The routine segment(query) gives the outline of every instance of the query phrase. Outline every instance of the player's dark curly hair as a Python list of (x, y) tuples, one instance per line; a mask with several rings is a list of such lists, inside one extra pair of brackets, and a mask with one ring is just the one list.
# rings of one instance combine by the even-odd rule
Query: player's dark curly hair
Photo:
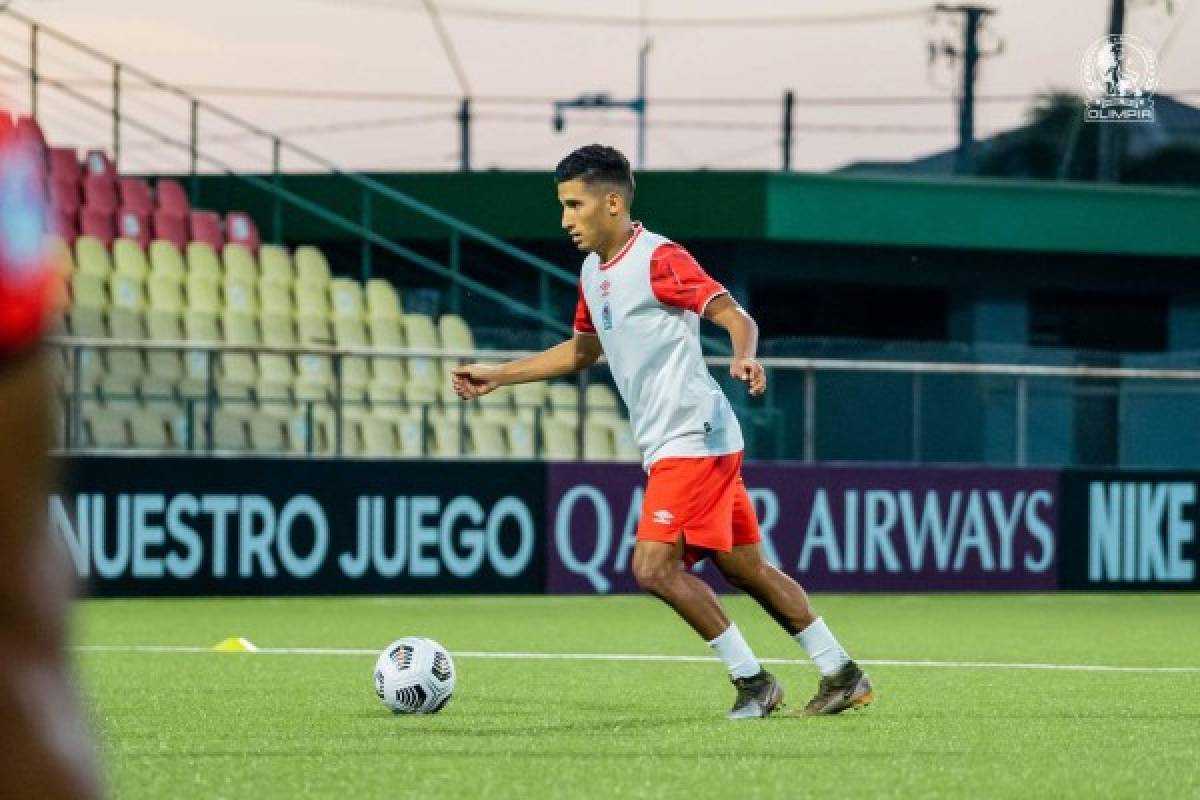
[(560, 183), (581, 178), (585, 184), (605, 183), (620, 189), (626, 196), (626, 202), (631, 204), (634, 195), (635, 183), (629, 161), (622, 153), (613, 147), (597, 144), (592, 144), (578, 148), (560, 161), (555, 170), (555, 182)]

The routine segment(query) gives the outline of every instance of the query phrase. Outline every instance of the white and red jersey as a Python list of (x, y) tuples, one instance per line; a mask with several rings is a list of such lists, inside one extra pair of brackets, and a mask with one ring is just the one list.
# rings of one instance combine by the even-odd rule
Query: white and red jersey
[(704, 362), (699, 336), (699, 319), (709, 302), (727, 290), (709, 276), (684, 248), (636, 223), (632, 237), (612, 260), (604, 264), (595, 252), (589, 255), (582, 266), (574, 325), (576, 333), (599, 335), (618, 390), (628, 409), (635, 439), (647, 468), (660, 458), (715, 456), (741, 451), (744, 446), (741, 430), (731, 406)]

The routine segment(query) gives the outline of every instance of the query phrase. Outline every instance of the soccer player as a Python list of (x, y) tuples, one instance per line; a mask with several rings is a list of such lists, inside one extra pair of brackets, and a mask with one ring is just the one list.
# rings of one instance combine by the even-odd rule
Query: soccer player
[(91, 744), (77, 709), (64, 654), (64, 624), (73, 582), (61, 547), (52, 541), (45, 517), (53, 476), (50, 454), (51, 371), (39, 341), (51, 315), (55, 299), (54, 274), (43, 250), (45, 214), (40, 142), (14, 133), (7, 113), (0, 109), (0, 798), (86, 798), (98, 796)]
[(473, 399), (506, 385), (565, 376), (589, 367), (604, 353), (622, 397), (649, 475), (633, 558), (633, 574), (642, 588), (666, 602), (709, 644), (725, 664), (737, 692), (730, 719), (763, 718), (782, 705), (783, 691), (775, 677), (763, 669), (735, 624), (730, 621), (711, 588), (687, 568), (709, 557), (729, 582), (753, 597), (810, 655), (821, 675), (818, 691), (803, 711), (809, 715), (834, 714), (872, 702), (872, 684), (813, 610), (802, 587), (763, 559), (757, 518), (741, 477), (744, 440), (728, 400), (704, 364), (698, 332), (701, 316), (728, 331), (734, 351), (730, 371), (756, 398), (766, 391), (766, 374), (756, 359), (757, 324), (682, 246), (647, 230), (630, 218), (635, 184), (627, 158), (611, 147), (590, 144), (571, 153), (558, 164), (555, 175), (563, 228), (585, 257), (580, 278), (572, 338), (534, 356), (498, 365), (468, 365), (452, 370), (457, 395)]

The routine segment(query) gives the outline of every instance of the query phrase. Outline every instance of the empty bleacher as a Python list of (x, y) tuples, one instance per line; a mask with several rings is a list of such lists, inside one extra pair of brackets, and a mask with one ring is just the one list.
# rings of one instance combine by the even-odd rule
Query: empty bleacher
[[(463, 404), (453, 395), (447, 373), (453, 358), (385, 355), (387, 349), (407, 347), (431, 352), (473, 350), (477, 344), (469, 324), (458, 315), (431, 316), (405, 311), (400, 291), (383, 279), (360, 281), (336, 275), (319, 248), (264, 244), (252, 217), (236, 210), (224, 215), (192, 207), (180, 183), (119, 175), (106, 153), (45, 146), (48, 169), (47, 191), (53, 210), (49, 247), (67, 285), (65, 332), (75, 337), (180, 344), (179, 349), (80, 349), (78, 370), (62, 358), (64, 398), (78, 375), (81, 446), (106, 450), (217, 451), (330, 455), (338, 451), (337, 409), (339, 384), (342, 413), (340, 452), (347, 456), (380, 457), (579, 458), (580, 390), (572, 383), (507, 387), (475, 402)], [(639, 456), (612, 389), (594, 384), (585, 393), (584, 456), (596, 460), (638, 460)], [(340, 384), (331, 354), (274, 352), (260, 348), (361, 348), (366, 353), (340, 356)], [(239, 348), (212, 355), (187, 343)], [(24, 130), (42, 139), (35, 123), (23, 119)]]

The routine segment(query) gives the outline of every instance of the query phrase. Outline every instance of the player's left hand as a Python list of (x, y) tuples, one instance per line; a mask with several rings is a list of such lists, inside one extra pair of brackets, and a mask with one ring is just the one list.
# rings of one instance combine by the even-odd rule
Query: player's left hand
[(766, 389), (767, 382), (765, 370), (759, 362), (751, 358), (740, 358), (733, 361), (730, 368), (730, 375), (745, 384), (751, 396), (757, 397), (762, 395)]

